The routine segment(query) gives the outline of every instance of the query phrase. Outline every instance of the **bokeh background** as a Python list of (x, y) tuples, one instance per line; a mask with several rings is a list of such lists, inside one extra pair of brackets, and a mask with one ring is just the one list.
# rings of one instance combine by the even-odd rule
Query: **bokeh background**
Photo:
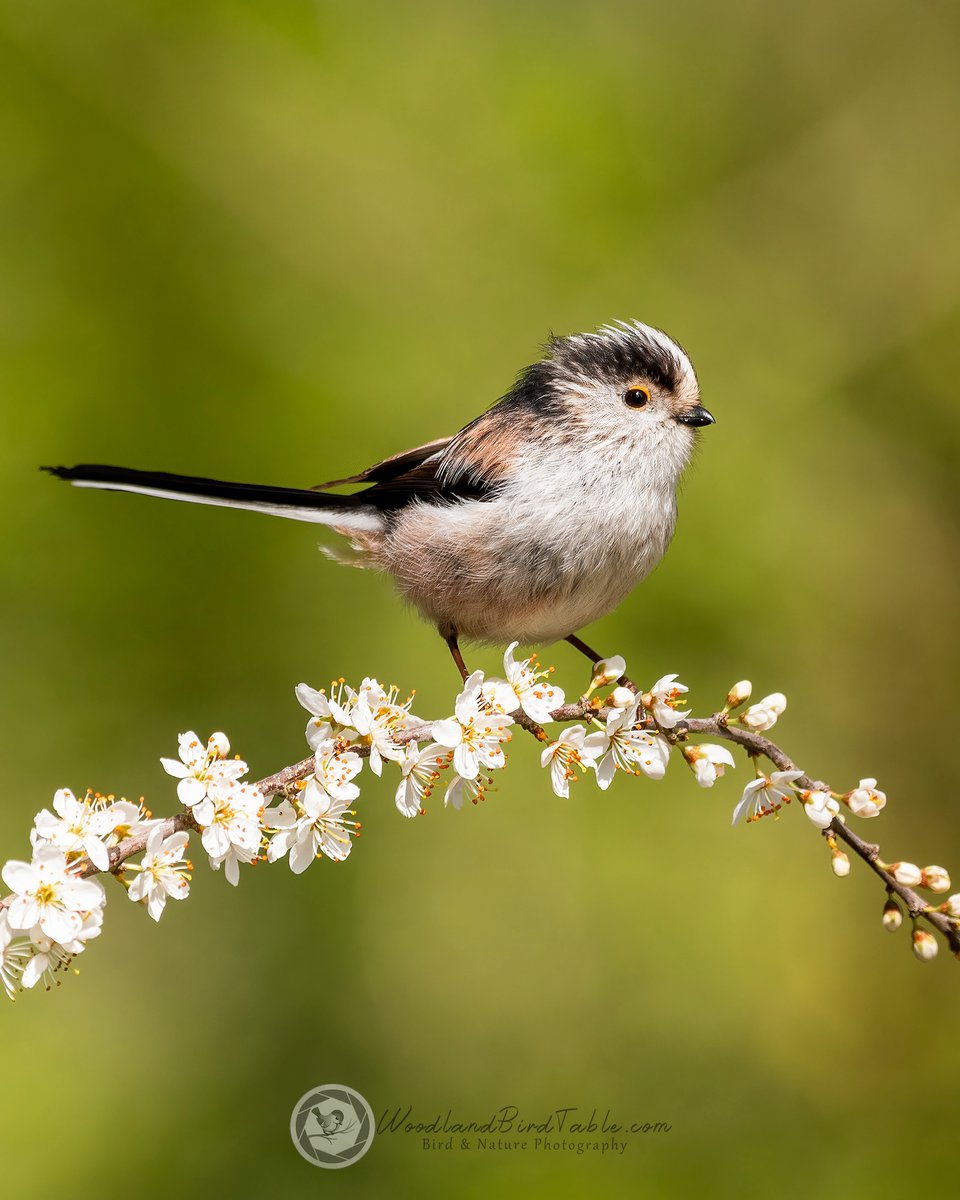
[[(302, 721), (292, 686), (371, 673), (417, 691), (423, 715), (449, 712), (457, 680), (437, 635), (394, 601), (385, 578), (335, 568), (315, 552), (315, 530), (255, 516), (72, 491), (37, 473), (40, 462), (100, 461), (306, 486), (459, 427), (503, 392), (546, 337), (633, 315), (666, 328), (689, 347), (717, 420), (684, 484), (677, 541), (653, 578), (588, 635), (645, 681), (678, 670), (703, 714), (742, 676), (791, 700), (778, 732), (803, 767), (843, 788), (876, 774), (891, 800), (874, 833), (888, 856), (960, 867), (956, 790), (958, 321), (960, 284), (957, 10), (948, 0), (690, 4), (177, 2), (6, 0), (0, 7), (0, 287), (3, 858), (24, 855), (31, 818), (60, 785), (145, 796), (158, 813), (176, 802), (159, 762), (182, 729), (225, 729), (258, 776), (303, 756)], [(511, 767), (484, 806), (403, 822), (388, 783), (365, 778), (364, 834), (348, 864), (248, 871), (235, 892), (198, 862), (192, 896), (155, 925), (115, 889), (103, 933), (56, 995), (28, 994), (2, 1014), (4, 1192), (20, 1197), (93, 1196), (122, 1180), (143, 1198), (189, 1192), (439, 1196), (823, 1196), (928, 1194), (955, 1179), (957, 966), (947, 954), (925, 967), (880, 926), (881, 890), (864, 868), (836, 881), (825, 848), (801, 814), (730, 830), (746, 767), (705, 793), (678, 763), (666, 781), (553, 797), (531, 744), (515, 741)], [(624, 1156), (423, 1151), (414, 1138), (384, 1135), (353, 1169), (321, 1175), (292, 1151), (287, 1121), (300, 1094), (326, 1081), (350, 1083), (380, 1112), (397, 1104), (479, 1120), (510, 1103), (531, 1119), (566, 1106), (673, 1124), (668, 1137), (633, 1140)], [(583, 686), (585, 665), (564, 645), (545, 653), (571, 693)]]

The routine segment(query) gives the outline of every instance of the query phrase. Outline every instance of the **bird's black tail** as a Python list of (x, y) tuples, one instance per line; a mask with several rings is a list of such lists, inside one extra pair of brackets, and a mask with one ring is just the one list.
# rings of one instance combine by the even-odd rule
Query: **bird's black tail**
[(359, 497), (336, 495), (302, 489), (227, 482), (206, 478), (124, 468), (98, 464), (83, 464), (73, 467), (46, 467), (40, 468), (78, 487), (128, 492), (188, 502), (261, 512), (280, 517), (359, 531), (382, 529), (383, 519), (379, 512)]

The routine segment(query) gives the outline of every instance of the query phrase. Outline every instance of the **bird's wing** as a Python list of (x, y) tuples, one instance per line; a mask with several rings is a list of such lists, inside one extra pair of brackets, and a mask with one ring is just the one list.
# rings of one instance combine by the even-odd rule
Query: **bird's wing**
[(357, 483), (392, 481), (410, 471), (416, 471), (428, 460), (448, 446), (453, 439), (449, 437), (444, 437), (398, 453), (387, 458), (352, 476), (313, 485), (310, 490), (325, 491), (338, 486)]
[(485, 499), (491, 496), (502, 481), (508, 469), (507, 457), (500, 452), (507, 448), (499, 443), (510, 440), (500, 429), (501, 422), (491, 422), (491, 410), (452, 437), (442, 438), (402, 452), (375, 464), (357, 475), (314, 486), (319, 491), (350, 483), (368, 483), (372, 485), (355, 494), (357, 499), (382, 511), (397, 510), (416, 500), (432, 503), (468, 499)]
[(517, 469), (529, 428), (528, 414), (515, 411), (506, 398), (470, 423), (450, 440), (438, 464), (440, 477), (446, 485), (461, 486), (468, 482), (491, 489), (504, 482)]

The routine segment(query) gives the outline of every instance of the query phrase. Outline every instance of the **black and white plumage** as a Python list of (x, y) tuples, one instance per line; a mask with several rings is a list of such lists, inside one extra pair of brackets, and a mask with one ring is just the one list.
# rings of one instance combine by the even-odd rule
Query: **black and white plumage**
[[(500, 401), (458, 433), (397, 454), (353, 476), (304, 489), (247, 484), (98, 465), (44, 468), (77, 486), (122, 491), (254, 511), (328, 526), (351, 541), (353, 563), (390, 572), (400, 592), (455, 646), (457, 637), (488, 642), (548, 643), (567, 636), (613, 609), (660, 560), (672, 536), (676, 515), (676, 486), (691, 452), (696, 427), (712, 423), (713, 417), (701, 406), (696, 376), (686, 353), (663, 332), (636, 322), (605, 326), (593, 333), (551, 339), (544, 358), (526, 369)], [(348, 484), (365, 485), (350, 496), (329, 489)]]

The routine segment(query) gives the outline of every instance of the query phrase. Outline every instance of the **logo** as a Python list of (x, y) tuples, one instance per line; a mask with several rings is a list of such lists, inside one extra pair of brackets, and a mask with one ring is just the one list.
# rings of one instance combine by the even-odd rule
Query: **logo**
[(291, 1135), (294, 1145), (302, 1156), (316, 1166), (331, 1169), (349, 1166), (360, 1159), (370, 1147), (375, 1134), (375, 1121), (369, 1104), (359, 1093), (344, 1085), (330, 1084), (311, 1089), (296, 1103), (291, 1118)]

